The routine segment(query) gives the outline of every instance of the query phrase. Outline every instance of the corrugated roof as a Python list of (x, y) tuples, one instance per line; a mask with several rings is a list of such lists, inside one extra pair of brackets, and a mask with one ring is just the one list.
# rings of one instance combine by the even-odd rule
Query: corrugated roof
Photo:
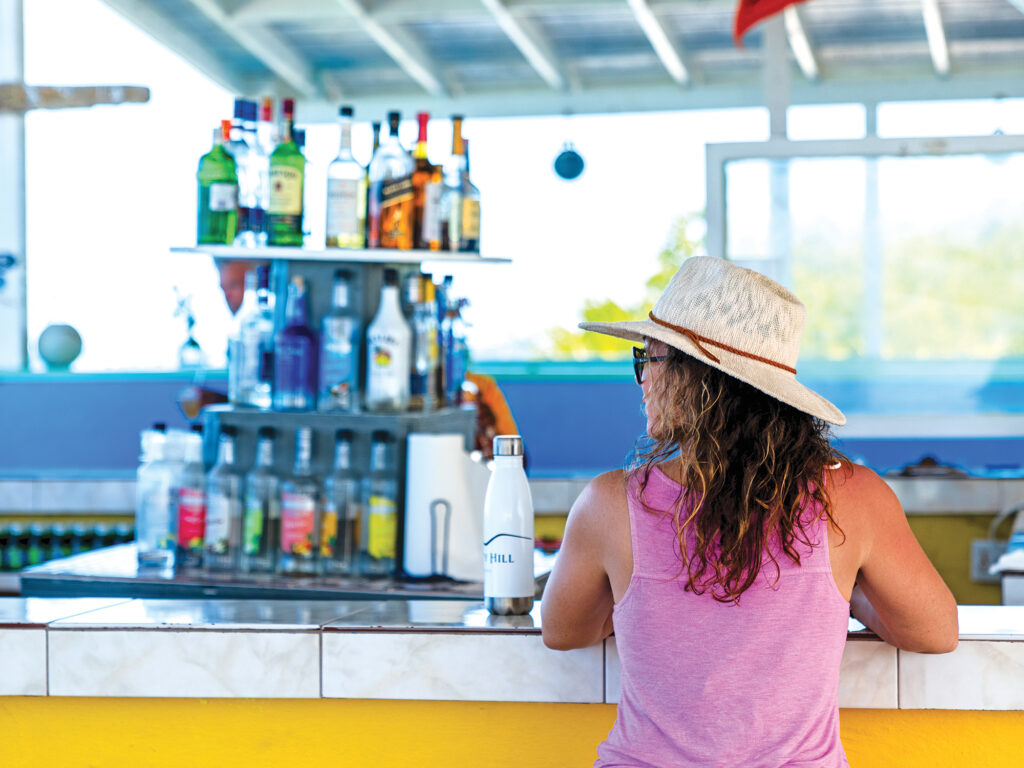
[[(764, 27), (754, 27), (740, 49), (731, 40), (734, 0), (265, 0), (105, 0), (114, 8), (232, 91), (252, 96), (269, 93), (299, 97), (304, 120), (331, 119), (340, 100), (356, 103), (364, 115), (390, 108), (452, 109), (479, 115), (512, 115), (763, 104)], [(787, 30), (791, 59), (791, 99), (793, 103), (1024, 95), (1024, 0), (810, 0), (788, 9)], [(930, 7), (942, 22), (929, 33), (925, 21)], [(810, 55), (796, 56), (802, 35)], [(658, 50), (659, 33), (667, 44)]]

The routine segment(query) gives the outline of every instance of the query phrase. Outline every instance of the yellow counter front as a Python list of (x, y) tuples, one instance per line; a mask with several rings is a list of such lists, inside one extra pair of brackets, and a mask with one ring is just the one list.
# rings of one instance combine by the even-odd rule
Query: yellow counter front
[[(14, 599), (0, 600), (0, 766), (308, 766), (313, 761), (341, 766), (587, 766), (614, 720), (619, 677), (614, 641), (565, 654), (542, 647), (538, 615), (508, 619), (488, 616), (478, 604), (425, 601), (280, 602)], [(952, 655), (928, 656), (898, 652), (852, 624), (840, 681), (842, 738), (853, 767), (1021, 766), (1024, 722), (1024, 608), (961, 607), (961, 645)]]

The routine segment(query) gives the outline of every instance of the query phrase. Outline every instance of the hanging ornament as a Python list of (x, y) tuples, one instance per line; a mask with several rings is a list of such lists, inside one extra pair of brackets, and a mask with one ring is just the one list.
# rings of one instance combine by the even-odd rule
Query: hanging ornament
[(554, 162), (554, 170), (559, 177), (565, 180), (574, 180), (584, 171), (584, 161), (581, 155), (576, 151), (572, 142), (566, 141)]

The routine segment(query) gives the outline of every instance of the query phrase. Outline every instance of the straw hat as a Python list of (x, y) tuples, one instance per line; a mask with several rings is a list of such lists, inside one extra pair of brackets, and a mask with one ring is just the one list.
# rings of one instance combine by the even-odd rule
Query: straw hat
[(715, 257), (693, 257), (684, 261), (658, 300), (648, 319), (607, 323), (587, 322), (578, 324), (581, 329), (638, 341), (646, 337), (659, 340), (700, 360), (803, 412), (837, 425), (845, 424), (846, 418), (833, 404), (797, 381), (796, 367), (806, 308), (790, 291), (763, 275)]

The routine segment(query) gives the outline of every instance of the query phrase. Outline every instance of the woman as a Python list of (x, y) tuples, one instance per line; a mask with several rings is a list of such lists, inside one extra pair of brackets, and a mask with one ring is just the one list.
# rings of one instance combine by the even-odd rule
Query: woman
[(956, 648), (958, 631), (955, 600), (915, 540), (897, 499), (877, 475), (844, 459), (829, 446), (827, 422), (842, 425), (846, 418), (833, 405), (795, 380), (804, 307), (789, 291), (763, 276), (716, 258), (689, 258), (674, 276), (647, 320), (580, 324), (584, 329), (644, 342), (634, 353), (634, 368), (646, 408), (648, 444), (630, 470), (604, 473), (589, 484), (571, 509), (559, 558), (545, 590), (542, 606), (543, 638), (549, 648), (570, 649), (595, 644), (615, 630), (622, 688), (617, 720), (594, 765), (654, 768), (689, 766), (825, 768), (848, 765), (839, 739), (837, 695), (839, 667), (851, 612), (886, 641), (909, 651), (941, 653)]

